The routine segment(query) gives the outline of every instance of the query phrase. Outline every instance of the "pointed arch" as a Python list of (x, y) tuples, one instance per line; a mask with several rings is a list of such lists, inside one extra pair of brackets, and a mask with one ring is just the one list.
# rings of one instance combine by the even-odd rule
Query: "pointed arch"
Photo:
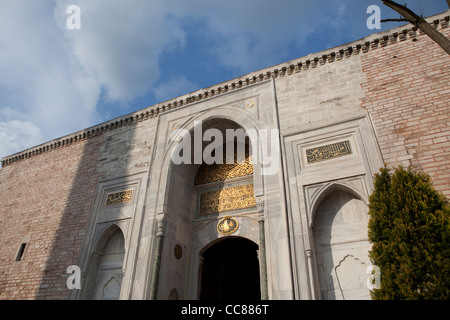
[[(265, 127), (260, 121), (246, 113), (238, 109), (230, 107), (221, 107), (215, 109), (212, 111), (207, 111), (197, 114), (196, 116), (190, 117), (176, 128), (175, 132), (170, 132), (170, 134), (180, 132), (184, 133), (188, 132), (192, 134), (196, 126), (199, 126), (199, 123), (204, 124), (209, 122), (216, 124), (221, 121), (226, 121), (235, 123), (235, 128), (242, 128), (244, 131), (253, 130), (258, 134), (258, 129), (264, 129)], [(163, 164), (167, 164), (171, 162), (170, 159), (172, 154), (179, 142), (179, 140), (171, 138), (165, 147)], [(259, 136), (256, 136), (257, 140), (261, 140)]]
[(115, 276), (110, 276), (112, 277), (108, 280), (107, 280), (106, 284), (102, 286), (102, 296), (103, 300), (117, 300), (117, 292), (120, 292), (121, 284), (121, 279), (117, 279), (117, 277)]
[(124, 234), (120, 226), (116, 223), (112, 223), (103, 230), (99, 235), (94, 245), (90, 256), (86, 279), (82, 294), (83, 299), (101, 300), (105, 299), (109, 300), (114, 299), (119, 299), (121, 286), (123, 275), (123, 266), (125, 254), (125, 239)]
[(314, 223), (314, 217), (316, 213), (317, 209), (324, 199), (334, 192), (340, 190), (351, 194), (357, 198), (362, 201), (368, 206), (369, 202), (368, 198), (365, 193), (354, 186), (342, 181), (337, 182), (332, 182), (324, 184), (323, 186), (316, 191), (312, 198), (310, 207), (309, 214), (310, 227), (313, 227)]
[[(195, 184), (196, 177), (204, 159), (199, 164), (193, 161), (189, 164), (182, 162), (178, 164), (171, 161), (171, 156), (181, 141), (167, 137), (164, 142), (162, 138), (158, 147), (164, 150), (164, 155), (156, 169), (160, 177), (155, 206), (157, 214), (156, 219), (162, 216), (167, 217), (164, 234), (164, 244), (161, 249), (161, 259), (160, 274), (155, 274), (156, 283), (167, 283), (166, 287), (158, 287), (158, 295), (165, 296), (169, 295), (168, 287), (177, 289), (181, 296), (197, 296), (197, 285), (199, 260), (201, 257), (198, 253), (204, 246), (220, 237), (215, 231), (215, 227), (207, 229), (203, 228), (199, 225), (193, 231), (182, 226), (182, 222), (204, 219), (201, 224), (214, 225), (220, 212), (211, 212), (200, 214), (200, 198), (204, 195), (213, 197), (213, 194), (233, 188), (251, 189), (253, 196), (258, 190), (263, 190), (261, 174), (254, 166), (251, 174), (245, 175), (239, 174), (212, 182)], [(211, 112), (207, 111), (187, 119), (174, 129), (168, 124), (169, 134), (176, 129), (184, 136), (191, 135), (186, 140), (191, 143), (191, 148), (202, 148), (197, 152), (203, 152), (210, 142), (203, 136), (208, 129), (214, 129), (223, 134), (221, 141), (226, 154), (227, 142), (238, 140), (238, 145), (242, 147), (243, 141), (232, 136), (227, 137), (227, 130), (231, 129), (233, 133), (242, 132), (252, 129), (255, 133), (259, 133), (256, 120), (244, 114), (234, 108), (226, 107), (220, 107)], [(242, 224), (237, 233), (243, 231), (256, 234), (248, 237), (254, 242), (259, 243), (258, 220), (240, 217)], [(174, 261), (172, 248), (177, 244), (187, 248), (186, 260)], [(250, 206), (239, 208), (229, 206), (226, 210), (233, 211), (244, 210), (256, 212), (256, 208)], [(259, 137), (255, 139), (245, 138), (245, 145), (260, 144)], [(201, 133), (202, 146), (193, 145), (195, 135)], [(189, 263), (189, 270), (183, 270), (182, 262)], [(187, 286), (184, 276), (190, 278)], [(253, 146), (249, 151), (254, 152)], [(185, 157), (183, 152), (180, 156)], [(255, 169), (259, 172), (254, 173)]]
[[(366, 277), (365, 269), (360, 267), (360, 263), (368, 263), (368, 252), (371, 246), (368, 240), (368, 214), (367, 199), (361, 191), (343, 182), (332, 182), (324, 185), (317, 191), (312, 203), (311, 231), (317, 277), (316, 287), (322, 299), (342, 299), (352, 297), (356, 299), (370, 299), (369, 291), (364, 286), (365, 282), (360, 280)], [(358, 264), (349, 263), (351, 256)]]
[(124, 240), (124, 244), (126, 248), (126, 243), (125, 230), (123, 230), (122, 226), (115, 222), (114, 222), (107, 225), (103, 226), (102, 230), (100, 230), (96, 236), (93, 242), (94, 243), (91, 254), (101, 254), (104, 247), (107, 242), (112, 235), (119, 230), (121, 231)]

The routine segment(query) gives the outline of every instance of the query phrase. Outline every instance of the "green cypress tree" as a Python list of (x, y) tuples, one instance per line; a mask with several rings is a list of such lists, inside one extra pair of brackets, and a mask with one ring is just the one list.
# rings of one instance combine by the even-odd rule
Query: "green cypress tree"
[(374, 191), (369, 199), (369, 239), (372, 244), (372, 249), (369, 254), (373, 264), (379, 266), (381, 273), (381, 288), (371, 290), (372, 299), (450, 299), (450, 208), (445, 197), (432, 187), (430, 177), (423, 173), (414, 172), (410, 166), (407, 170), (399, 166), (393, 173), (385, 167), (381, 169), (374, 177)]

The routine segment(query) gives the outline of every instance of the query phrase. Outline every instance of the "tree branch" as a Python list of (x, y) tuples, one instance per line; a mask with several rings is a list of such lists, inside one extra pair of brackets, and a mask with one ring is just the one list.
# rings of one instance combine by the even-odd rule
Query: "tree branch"
[(397, 19), (383, 19), (379, 21), (381, 22), (408, 22), (410, 21), (406, 19), (402, 19), (401, 18)]
[(401, 5), (393, 1), (389, 0), (382, 0), (383, 4), (389, 7), (400, 14), (402, 16), (408, 21), (416, 25), (416, 24), (419, 20), (424, 18), (419, 16), (412, 11), (404, 5)]
[[(419, 16), (405, 6), (390, 0), (382, 0), (383, 4), (389, 7), (398, 13), (402, 16), (409, 22), (414, 25), (421, 30), (426, 34), (433, 40), (438, 44), (450, 55), (450, 40), (438, 31), (427, 22), (424, 18)], [(449, 4), (450, 0), (446, 0)]]

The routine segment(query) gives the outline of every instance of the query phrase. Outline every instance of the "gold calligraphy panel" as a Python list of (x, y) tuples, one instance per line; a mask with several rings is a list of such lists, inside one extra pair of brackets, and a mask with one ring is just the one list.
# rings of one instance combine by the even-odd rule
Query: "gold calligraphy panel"
[(350, 141), (344, 141), (324, 146), (314, 148), (306, 150), (307, 162), (309, 163), (313, 163), (317, 162), (331, 159), (347, 155), (352, 154), (352, 150), (351, 148)]
[(228, 187), (218, 190), (204, 192), (200, 194), (199, 205), (199, 216), (246, 208), (255, 207), (256, 203), (254, 193), (254, 188), (252, 183), (243, 185)]
[(224, 154), (224, 159), (223, 164), (218, 164), (214, 163), (210, 165), (204, 164), (201, 165), (197, 173), (195, 180), (195, 185), (199, 185), (209, 183), (245, 176), (253, 174), (253, 166), (252, 157), (249, 153), (248, 147), (246, 147), (245, 152), (245, 160), (240, 163), (237, 161), (236, 150), (235, 151), (234, 164), (229, 164), (225, 163), (225, 151)]
[(132, 201), (133, 191), (135, 190), (125, 190), (127, 191), (123, 191), (115, 193), (108, 194), (106, 202), (106, 206), (114, 205), (118, 204), (127, 203)]

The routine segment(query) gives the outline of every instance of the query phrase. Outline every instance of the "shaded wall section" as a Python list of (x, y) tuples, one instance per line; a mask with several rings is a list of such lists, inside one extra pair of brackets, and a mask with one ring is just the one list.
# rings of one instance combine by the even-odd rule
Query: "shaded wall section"
[[(69, 291), (66, 285), (66, 270), (69, 265), (76, 264), (98, 181), (96, 170), (100, 147), (104, 143), (102, 134), (64, 146), (4, 166), (0, 171), (0, 252), (0, 299), (67, 299)], [(29, 239), (20, 261), (16, 261), (18, 249), (24, 238)]]

